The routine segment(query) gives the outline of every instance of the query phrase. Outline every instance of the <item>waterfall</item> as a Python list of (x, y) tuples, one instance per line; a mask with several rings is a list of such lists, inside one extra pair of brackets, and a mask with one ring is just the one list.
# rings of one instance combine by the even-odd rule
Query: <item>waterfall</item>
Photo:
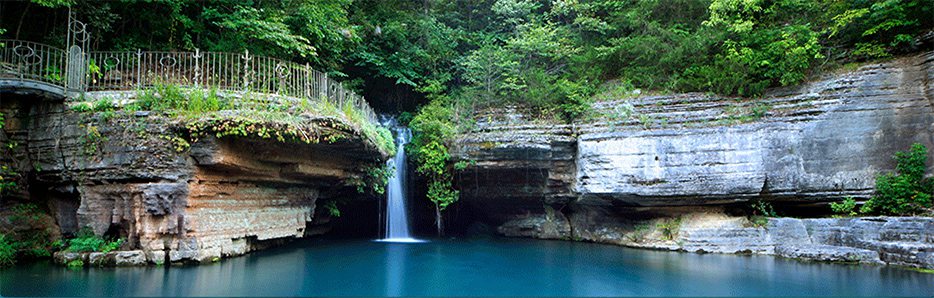
[(394, 174), (389, 179), (386, 191), (387, 195), (384, 234), (384, 238), (379, 241), (392, 242), (421, 242), (420, 240), (412, 238), (411, 232), (409, 226), (406, 203), (406, 159), (404, 147), (411, 137), (411, 133), (409, 129), (400, 125), (395, 125), (395, 120), (390, 120), (387, 126), (394, 127), (396, 134), (395, 140), (397, 146), (396, 155), (391, 159), (387, 161), (387, 165), (394, 170)]

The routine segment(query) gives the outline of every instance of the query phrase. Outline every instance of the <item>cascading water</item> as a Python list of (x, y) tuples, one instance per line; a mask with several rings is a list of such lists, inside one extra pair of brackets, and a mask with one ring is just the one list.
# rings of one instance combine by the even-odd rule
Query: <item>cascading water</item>
[(394, 169), (394, 174), (389, 180), (387, 187), (387, 198), (385, 219), (384, 238), (379, 240), (386, 242), (421, 242), (421, 240), (412, 238), (409, 226), (406, 205), (406, 159), (404, 147), (411, 137), (411, 133), (409, 129), (400, 125), (395, 125), (395, 120), (390, 120), (387, 126), (394, 127), (396, 134), (395, 140), (397, 147), (397, 151), (395, 156), (387, 162), (388, 166)]

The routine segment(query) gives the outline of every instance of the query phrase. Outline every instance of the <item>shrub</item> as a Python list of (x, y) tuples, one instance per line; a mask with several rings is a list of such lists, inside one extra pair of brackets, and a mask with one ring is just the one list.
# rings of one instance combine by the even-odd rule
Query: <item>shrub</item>
[(123, 242), (121, 238), (114, 241), (108, 241), (101, 237), (96, 235), (88, 228), (84, 228), (79, 231), (76, 238), (70, 239), (68, 242), (68, 246), (67, 250), (73, 252), (109, 252), (118, 249)]
[(339, 217), (341, 216), (341, 212), (337, 206), (337, 201), (333, 200), (329, 200), (323, 205), (327, 210), (329, 215), (333, 217)]
[(646, 235), (649, 231), (649, 225), (645, 224), (640, 224), (634, 227), (634, 231), (630, 233), (625, 235), (625, 236), (629, 241), (638, 243), (644, 241)]
[(839, 214), (845, 216), (854, 216), (858, 215), (856, 207), (856, 200), (852, 197), (845, 197), (843, 201), (838, 203), (839, 202), (834, 202), (830, 204), (831, 209), (834, 213)]
[(0, 267), (12, 265), (15, 263), (16, 250), (13, 243), (8, 239), (6, 235), (0, 233)]
[(17, 182), (20, 175), (15, 171), (13, 167), (5, 165), (0, 165), (0, 195), (6, 194), (15, 190), (19, 188)]
[(83, 260), (76, 259), (76, 260), (69, 261), (66, 265), (68, 268), (72, 269), (76, 269), (84, 267), (85, 264), (84, 264)]
[(753, 215), (768, 217), (776, 217), (778, 216), (773, 207), (770, 203), (760, 200), (755, 202), (751, 205), (753, 209)]
[(680, 217), (675, 219), (667, 219), (663, 220), (655, 226), (660, 230), (663, 240), (674, 240), (677, 236), (680, 229), (681, 221)]
[(111, 111), (115, 109), (115, 104), (108, 98), (102, 98), (94, 102), (92, 109), (93, 111), (98, 112)]
[(12, 206), (13, 214), (8, 217), (12, 224), (23, 225), (31, 225), (35, 223), (39, 220), (39, 207), (34, 204), (20, 204), (13, 207)]
[(929, 179), (924, 179), (925, 165), (927, 158), (927, 147), (915, 142), (907, 152), (897, 152), (894, 157), (897, 165), (895, 173), (888, 173), (877, 176), (876, 181), (876, 194), (859, 210), (864, 213), (876, 213), (886, 215), (914, 215), (923, 213), (932, 207), (932, 192), (934, 192), (934, 183)]
[(748, 217), (751, 223), (756, 227), (763, 227), (767, 225), (769, 221), (769, 217), (776, 217), (779, 215), (775, 211), (773, 206), (769, 203), (761, 200), (757, 200), (750, 205), (752, 209), (752, 215)]

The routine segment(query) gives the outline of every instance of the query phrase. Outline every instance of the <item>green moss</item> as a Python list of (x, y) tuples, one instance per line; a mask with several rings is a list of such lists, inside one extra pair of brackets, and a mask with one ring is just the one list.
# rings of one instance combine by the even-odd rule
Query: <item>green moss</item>
[(77, 260), (68, 261), (70, 262), (66, 263), (66, 266), (71, 269), (78, 269), (84, 267), (85, 263), (81, 260), (75, 259)]
[(160, 138), (168, 141), (172, 144), (175, 151), (181, 153), (187, 151), (190, 147), (190, 143), (186, 139), (176, 136), (160, 136)]
[(929, 274), (934, 274), (934, 269), (918, 268), (910, 267), (907, 269), (914, 271)]

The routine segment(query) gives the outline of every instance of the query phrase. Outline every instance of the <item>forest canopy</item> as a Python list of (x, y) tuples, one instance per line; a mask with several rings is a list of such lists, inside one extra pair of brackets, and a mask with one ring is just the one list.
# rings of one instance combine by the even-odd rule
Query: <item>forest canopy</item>
[(19, 2), (0, 2), (0, 36), (63, 45), (67, 12), (71, 10), (90, 27), (94, 49), (130, 50), (134, 49), (167, 50), (248, 51), (313, 65), (364, 94), (372, 105), (383, 111), (413, 113), (410, 124), (416, 135), (409, 149), (421, 173), (430, 178), (429, 197), (442, 208), (457, 199), (451, 185), (451, 164), (446, 145), (461, 121), (478, 108), (494, 105), (519, 104), (569, 121), (587, 115), (591, 100), (611, 82), (618, 86), (664, 92), (710, 92), (729, 96), (758, 97), (766, 88), (799, 84), (815, 72), (848, 63), (881, 59), (920, 49), (919, 36), (930, 33), (934, 25), (934, 0), (439, 0), (133, 0), (111, 1), (67, 0), (36, 0)]
[(586, 111), (586, 103), (604, 81), (615, 80), (635, 88), (666, 91), (701, 91), (728, 95), (757, 96), (767, 87), (798, 84), (819, 66), (882, 58), (916, 49), (916, 37), (934, 27), (934, 0), (679, 0), (657, 1), (609, 0), (318, 0), (244, 1), (126, 0), (120, 1), (36, 0), (0, 3), (0, 33), (5, 38), (29, 39), (61, 45), (65, 37), (65, 19), (69, 8), (90, 25), (93, 35), (92, 48), (101, 49), (244, 51), (308, 63), (346, 81), (367, 95), (376, 105), (393, 110), (413, 110), (433, 98), (452, 96), (473, 106), (508, 102), (555, 110), (570, 119)]

